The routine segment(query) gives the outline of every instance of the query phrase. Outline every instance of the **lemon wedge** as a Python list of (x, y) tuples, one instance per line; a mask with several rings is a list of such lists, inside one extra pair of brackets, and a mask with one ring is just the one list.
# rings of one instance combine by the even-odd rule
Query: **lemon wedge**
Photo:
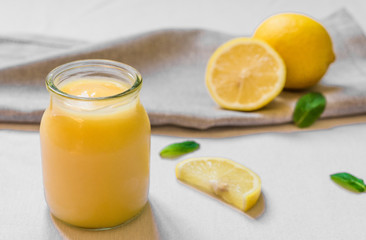
[(249, 38), (237, 38), (229, 41), (220, 46), (212, 55), (208, 62), (206, 70), (206, 85), (212, 98), (217, 104), (223, 108), (234, 110), (249, 111), (256, 110), (266, 105), (274, 99), (282, 90), (284, 86), (286, 78), (286, 68), (284, 62), (278, 53), (268, 44), (261, 40)]
[(252, 207), (257, 201), (261, 193), (261, 181), (258, 175), (249, 169), (229, 159), (213, 157), (201, 157), (199, 158), (195, 158), (187, 159), (177, 164), (175, 170), (177, 179), (195, 188), (214, 196), (235, 207), (243, 211), (246, 211)]

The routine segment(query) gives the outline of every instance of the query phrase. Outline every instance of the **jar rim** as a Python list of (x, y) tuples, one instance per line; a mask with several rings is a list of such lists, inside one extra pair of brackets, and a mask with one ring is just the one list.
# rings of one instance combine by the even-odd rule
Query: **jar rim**
[[(96, 101), (113, 99), (126, 96), (140, 90), (142, 83), (142, 78), (140, 73), (134, 68), (127, 64), (112, 60), (102, 59), (83, 59), (69, 62), (61, 65), (57, 67), (50, 71), (46, 78), (46, 86), (48, 90), (60, 96), (65, 97), (70, 99), (86, 101)], [(66, 72), (77, 68), (84, 67), (88, 67), (95, 66), (113, 68), (117, 68), (125, 71), (134, 79), (134, 83), (126, 90), (120, 93), (113, 95), (102, 97), (88, 97), (72, 95), (62, 91), (57, 87), (54, 81), (57, 77)]]

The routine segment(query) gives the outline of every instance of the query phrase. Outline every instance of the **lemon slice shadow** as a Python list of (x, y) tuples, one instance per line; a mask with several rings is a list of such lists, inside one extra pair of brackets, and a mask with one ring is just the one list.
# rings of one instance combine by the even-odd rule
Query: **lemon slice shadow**
[(266, 208), (265, 198), (263, 192), (263, 190), (261, 193), (257, 201), (251, 208), (246, 211), (243, 211), (236, 207), (226, 202), (215, 194), (204, 191), (198, 188), (192, 186), (180, 180), (177, 180), (179, 183), (203, 195), (212, 199), (217, 200), (221, 203), (227, 206), (233, 210), (239, 213), (256, 220), (263, 216), (264, 213)]

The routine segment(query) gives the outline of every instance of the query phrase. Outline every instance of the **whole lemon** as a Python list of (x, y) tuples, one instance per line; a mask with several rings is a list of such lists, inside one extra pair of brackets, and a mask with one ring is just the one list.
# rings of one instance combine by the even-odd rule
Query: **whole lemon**
[(318, 83), (326, 72), (329, 66), (335, 59), (335, 55), (333, 50), (331, 38), (326, 30), (321, 24), (309, 17), (301, 14), (291, 13), (284, 13), (272, 16), (262, 22), (256, 30), (253, 37), (258, 39), (262, 39), (271, 45), (282, 57), (286, 65), (287, 72), (285, 88), (290, 89), (302, 89), (310, 87)]

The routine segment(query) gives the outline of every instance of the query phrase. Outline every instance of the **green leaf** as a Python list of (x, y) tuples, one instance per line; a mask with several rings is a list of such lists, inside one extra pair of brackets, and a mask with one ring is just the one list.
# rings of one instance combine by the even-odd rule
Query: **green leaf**
[(326, 106), (326, 100), (324, 96), (320, 93), (315, 92), (311, 92), (304, 95), (298, 100), (293, 114), (293, 120), (296, 125), (300, 128), (303, 128), (311, 126), (320, 116), (323, 112)]
[(184, 142), (171, 144), (162, 149), (160, 153), (160, 156), (164, 158), (172, 158), (170, 159), (176, 158), (180, 156), (194, 151), (198, 149), (200, 145), (197, 143), (193, 141), (186, 141)]
[(366, 186), (363, 181), (363, 180), (356, 177), (348, 173), (342, 172), (344, 173), (338, 173), (331, 175), (331, 179), (336, 183), (344, 188), (354, 192), (363, 192), (366, 190)]

